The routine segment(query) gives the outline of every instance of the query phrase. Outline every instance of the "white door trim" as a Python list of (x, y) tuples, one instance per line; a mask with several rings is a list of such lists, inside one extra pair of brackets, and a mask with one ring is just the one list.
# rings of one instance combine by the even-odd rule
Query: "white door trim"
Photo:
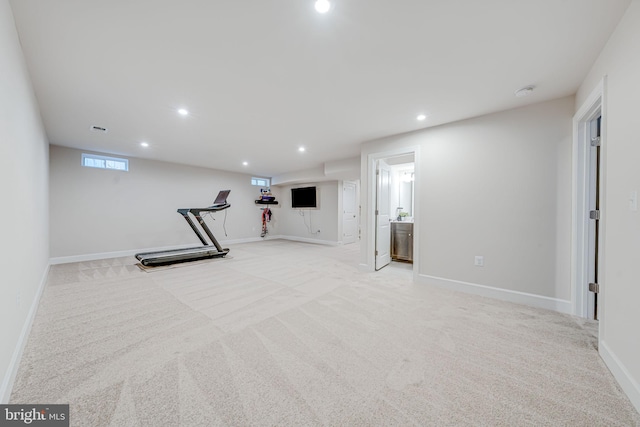
[[(588, 291), (587, 287), (589, 274), (589, 200), (588, 195), (590, 187), (589, 177), (590, 163), (590, 156), (589, 123), (600, 114), (602, 117), (601, 138), (603, 142), (601, 150), (600, 191), (600, 204), (603, 215), (607, 215), (604, 206), (606, 186), (604, 181), (606, 164), (606, 131), (605, 92), (606, 78), (602, 79), (573, 117), (573, 139), (572, 208), (572, 236), (571, 275), (572, 303), (573, 313), (581, 317), (588, 317)], [(603, 284), (605, 262), (603, 247), (605, 232), (604, 228), (605, 221), (600, 221), (600, 253), (599, 260), (600, 278), (599, 283)], [(599, 293), (599, 310), (604, 306), (603, 301), (604, 291)], [(604, 319), (604, 312), (600, 311), (600, 332)]]

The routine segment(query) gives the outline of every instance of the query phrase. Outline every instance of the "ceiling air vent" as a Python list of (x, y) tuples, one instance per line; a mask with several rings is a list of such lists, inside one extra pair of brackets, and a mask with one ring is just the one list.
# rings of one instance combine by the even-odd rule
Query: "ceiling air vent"
[(90, 130), (96, 132), (107, 133), (108, 129), (104, 127), (94, 125), (90, 127)]

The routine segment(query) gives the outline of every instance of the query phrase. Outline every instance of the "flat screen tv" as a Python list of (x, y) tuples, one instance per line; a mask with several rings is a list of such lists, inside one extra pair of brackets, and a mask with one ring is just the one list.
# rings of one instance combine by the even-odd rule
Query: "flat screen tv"
[(316, 187), (302, 187), (300, 188), (292, 188), (291, 191), (292, 208), (317, 208)]

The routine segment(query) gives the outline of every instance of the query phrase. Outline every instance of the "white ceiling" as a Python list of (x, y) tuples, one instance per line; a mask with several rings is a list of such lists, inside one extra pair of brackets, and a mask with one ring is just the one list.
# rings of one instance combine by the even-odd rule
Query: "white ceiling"
[[(48, 136), (52, 144), (129, 156), (135, 156), (269, 176), (316, 167), (327, 161), (357, 156), (364, 141), (574, 94), (631, 0), (333, 0), (334, 8), (324, 16), (315, 12), (312, 0), (14, 0), (10, 1)], [(536, 85), (536, 91), (526, 98), (515, 98), (514, 91), (527, 85)], [(92, 124), (110, 129), (106, 135), (90, 131)], [(181, 118), (175, 110), (185, 106), (192, 114)], [(415, 119), (419, 113), (429, 114), (423, 123)], [(148, 141), (150, 148), (140, 148), (140, 141)], [(308, 149), (304, 154), (296, 150), (301, 144)]]

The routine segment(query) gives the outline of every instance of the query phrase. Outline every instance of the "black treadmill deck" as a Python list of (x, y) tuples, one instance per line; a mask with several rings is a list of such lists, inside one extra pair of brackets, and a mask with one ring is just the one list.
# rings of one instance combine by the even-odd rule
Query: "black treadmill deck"
[(219, 251), (212, 245), (198, 247), (172, 250), (156, 252), (142, 253), (135, 255), (142, 265), (147, 266), (160, 266), (187, 262), (227, 256), (229, 248), (225, 248), (221, 251)]

